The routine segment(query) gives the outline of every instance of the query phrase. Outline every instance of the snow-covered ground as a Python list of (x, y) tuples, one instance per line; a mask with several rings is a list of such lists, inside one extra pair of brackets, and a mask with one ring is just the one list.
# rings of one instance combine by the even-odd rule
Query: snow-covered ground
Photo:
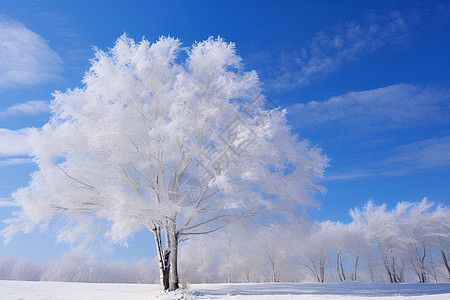
[[(309, 283), (281, 283), (277, 284), (267, 283), (259, 284), (194, 284), (189, 287), (191, 292), (187, 294), (185, 299), (212, 299), (249, 300), (314, 299), (365, 299), (369, 298), (374, 299), (450, 299), (450, 284), (412, 284), (364, 283), (323, 284)], [(0, 299), (4, 300), (17, 299), (99, 299), (124, 299), (128, 300), (137, 299), (154, 299), (159, 300), (176, 299), (176, 295), (162, 296), (158, 285), (146, 284), (107, 284), (85, 283), (47, 282), (8, 281), (0, 281)]]

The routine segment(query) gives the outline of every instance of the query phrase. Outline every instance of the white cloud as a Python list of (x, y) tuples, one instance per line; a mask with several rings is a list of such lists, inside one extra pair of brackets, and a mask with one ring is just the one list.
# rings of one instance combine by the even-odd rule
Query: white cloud
[(0, 156), (10, 156), (27, 155), (31, 152), (31, 148), (27, 140), (28, 134), (30, 128), (25, 128), (17, 130), (11, 130), (3, 128), (0, 128)]
[(327, 128), (334, 131), (343, 130), (345, 134), (375, 132), (396, 128), (411, 127), (441, 123), (446, 123), (450, 121), (450, 91), (429, 87), (423, 87), (407, 84), (399, 84), (372, 90), (353, 92), (338, 96), (322, 102), (312, 101), (305, 104), (297, 104), (288, 109), (291, 118), (301, 130), (326, 132)]
[(260, 72), (267, 75), (265, 81), (269, 87), (279, 91), (295, 89), (309, 84), (340, 68), (346, 63), (356, 61), (367, 55), (387, 46), (393, 46), (401, 44), (407, 39), (408, 30), (403, 18), (397, 10), (385, 15), (378, 15), (370, 11), (366, 15), (366, 20), (360, 23), (354, 22), (348, 22), (335, 26), (330, 29), (321, 31), (307, 42), (303, 48), (293, 51), (282, 50), (271, 54), (263, 52), (256, 53), (249, 59), (259, 62), (264, 62), (265, 65), (270, 64), (269, 68), (260, 70)]
[(444, 137), (424, 140), (397, 147), (391, 150), (391, 154), (380, 161), (367, 163), (358, 169), (345, 172), (331, 173), (325, 176), (324, 181), (351, 180), (377, 176), (399, 176), (411, 174), (426, 170), (442, 170), (450, 168), (450, 135)]
[(0, 15), (0, 88), (16, 87), (26, 85), (42, 83), (52, 79), (59, 78), (58, 74), (62, 71), (62, 60), (58, 54), (50, 48), (47, 42), (39, 35), (28, 29), (21, 23)]
[(18, 103), (11, 106), (2, 111), (0, 111), (0, 119), (3, 118), (16, 115), (37, 115), (41, 113), (49, 112), (49, 107), (48, 102), (44, 101), (37, 100), (35, 101), (29, 101), (22, 103)]

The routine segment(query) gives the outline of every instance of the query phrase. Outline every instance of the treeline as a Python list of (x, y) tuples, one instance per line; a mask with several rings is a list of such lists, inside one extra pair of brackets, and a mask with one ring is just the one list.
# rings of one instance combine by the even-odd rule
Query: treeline
[[(377, 205), (370, 201), (361, 209), (356, 208), (349, 211), (351, 222), (347, 224), (339, 222), (311, 222), (303, 218), (268, 226), (256, 226), (243, 222), (234, 224), (212, 234), (196, 236), (182, 242), (180, 251), (181, 281), (191, 283), (228, 282), (329, 282), (352, 281), (385, 282), (450, 282), (449, 256), (450, 240), (450, 212), (448, 206), (433, 204), (425, 199), (419, 202), (411, 203), (402, 202), (397, 204), (395, 208), (389, 210), (385, 205)], [(0, 260), (0, 279), (93, 282), (132, 283), (159, 283), (157, 258), (152, 261), (142, 260), (134, 263), (122, 262), (104, 262), (91, 253), (76, 252), (63, 255), (60, 259), (42, 264), (38, 264), (22, 258), (9, 258)]]
[(158, 275), (157, 263), (143, 259), (137, 262), (132, 263), (124, 262), (107, 262), (100, 259), (95, 254), (87, 252), (73, 252), (65, 254), (58, 259), (41, 264), (33, 262), (25, 258), (6, 258), (0, 260), (0, 280), (46, 281), (81, 282), (104, 283), (155, 283)]
[(450, 216), (448, 206), (434, 204), (424, 199), (420, 202), (410, 203), (402, 202), (397, 204), (395, 208), (388, 210), (386, 205), (377, 205), (370, 201), (361, 209), (357, 208), (350, 210), (351, 222), (347, 224), (328, 221), (309, 224), (304, 220), (299, 222), (294, 226), (287, 224), (253, 229), (249, 227), (231, 227), (213, 236), (198, 237), (202, 241), (186, 245), (182, 250), (183, 268), (182, 274), (188, 281), (203, 282), (256, 282), (305, 281), (328, 282), (353, 281), (384, 282), (450, 282), (449, 256), (450, 238)]

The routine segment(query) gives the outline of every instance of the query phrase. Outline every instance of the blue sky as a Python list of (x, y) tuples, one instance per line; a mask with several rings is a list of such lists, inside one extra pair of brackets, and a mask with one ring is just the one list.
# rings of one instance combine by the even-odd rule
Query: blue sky
[[(369, 199), (392, 206), (399, 201), (417, 201), (426, 196), (431, 200), (449, 204), (450, 190), (450, 1), (308, 1), (214, 1), (38, 1), (2, 0), (0, 4), (0, 219), (5, 219), (16, 209), (10, 205), (10, 194), (19, 187), (26, 185), (34, 166), (27, 155), (29, 150), (25, 140), (27, 128), (42, 126), (49, 118), (48, 106), (52, 92), (78, 86), (94, 54), (93, 46), (103, 49), (113, 46), (115, 40), (125, 32), (138, 41), (144, 36), (152, 42), (162, 35), (170, 35), (179, 38), (186, 45), (217, 35), (235, 43), (247, 69), (255, 69), (264, 83), (265, 92), (274, 102), (287, 109), (293, 131), (321, 147), (332, 160), (321, 183), (328, 189), (327, 194), (317, 196), (322, 209), (307, 209), (306, 215), (317, 220), (348, 220), (347, 212), (351, 208), (362, 205)], [(67, 244), (55, 244), (52, 232), (19, 235), (9, 245), (0, 245), (0, 259), (9, 256), (25, 256), (40, 263), (58, 257), (71, 248)], [(117, 246), (113, 252), (104, 254), (106, 260), (136, 260), (153, 255), (152, 237), (146, 231), (135, 235), (128, 248)]]

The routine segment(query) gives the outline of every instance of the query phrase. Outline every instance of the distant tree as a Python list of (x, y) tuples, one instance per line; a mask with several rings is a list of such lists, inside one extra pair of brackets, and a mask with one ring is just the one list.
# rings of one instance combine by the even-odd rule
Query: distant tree
[(364, 257), (369, 251), (364, 234), (364, 232), (361, 227), (356, 224), (352, 222), (346, 226), (346, 231), (347, 235), (346, 246), (345, 248), (346, 250), (354, 260), (353, 269), (351, 276), (352, 281), (358, 280), (358, 271)]
[(216, 245), (209, 235), (200, 235), (188, 240), (180, 249), (180, 254), (179, 258), (180, 262), (181, 278), (192, 283), (208, 283), (217, 281), (217, 277), (218, 261), (215, 256), (215, 251)]
[(335, 222), (331, 227), (330, 231), (332, 231), (330, 235), (331, 239), (333, 240), (334, 248), (336, 248), (336, 269), (338, 277), (341, 281), (346, 281), (346, 275), (344, 269), (343, 260), (344, 262), (344, 257), (347, 251), (347, 245), (349, 237), (347, 225), (339, 222)]
[(356, 208), (349, 212), (355, 223), (362, 227), (365, 232), (367, 240), (373, 244), (378, 249), (380, 254), (390, 282), (395, 283), (404, 282), (404, 277), (405, 263), (404, 258), (405, 240), (402, 236), (400, 227), (401, 219), (406, 212), (410, 204), (405, 202), (399, 202), (394, 210), (390, 211), (386, 211), (386, 205), (376, 206), (372, 201), (368, 201), (362, 211)]
[(448, 207), (443, 205), (436, 205), (425, 198), (418, 202), (399, 202), (393, 210), (387, 210), (385, 204), (377, 206), (371, 200), (364, 206), (363, 210), (356, 209), (349, 211), (353, 221), (348, 226), (357, 226), (365, 236), (367, 244), (362, 243), (365, 254), (363, 255), (367, 262), (372, 281), (374, 277), (373, 271), (374, 263), (371, 248), (377, 248), (381, 257), (381, 261), (386, 269), (390, 282), (404, 282), (405, 263), (409, 262), (419, 282), (429, 282), (432, 275), (437, 283), (436, 264), (440, 263), (432, 256), (435, 251), (434, 257), (440, 257), (442, 263), (439, 269), (444, 270), (444, 278), (450, 279), (450, 272), (447, 259), (450, 240), (450, 220)]
[[(426, 230), (427, 242), (431, 247), (431, 249), (435, 251), (441, 262), (437, 261), (436, 263), (441, 263), (439, 267), (442, 271), (440, 276), (443, 277), (445, 282), (450, 282), (450, 208), (439, 203), (435, 209), (429, 213), (430, 217), (426, 223), (427, 227)], [(431, 261), (430, 259), (435, 277), (437, 277), (436, 273), (434, 269), (435, 262)], [(432, 254), (430, 251), (430, 258)]]
[(309, 270), (315, 281), (320, 282), (325, 282), (325, 272), (329, 267), (331, 259), (331, 253), (334, 248), (334, 243), (332, 235), (334, 230), (335, 223), (329, 221), (325, 221), (315, 225), (311, 230), (309, 239), (304, 242), (303, 247), (303, 251), (305, 258), (304, 266)]
[(219, 236), (214, 237), (216, 242), (215, 251), (221, 261), (221, 265), (218, 269), (219, 273), (226, 275), (226, 282), (231, 283), (235, 281), (238, 266), (237, 262), (239, 259), (239, 248), (238, 243), (240, 242), (236, 237), (236, 233), (229, 230), (231, 226), (227, 226), (227, 230), (222, 231)]
[(187, 236), (210, 233), (237, 219), (269, 216), (272, 211), (295, 211), (297, 204), (314, 204), (311, 191), (321, 188), (314, 183), (314, 178), (321, 175), (328, 161), (319, 150), (291, 133), (286, 120), (286, 111), (271, 105), (261, 93), (260, 82), (255, 72), (244, 72), (240, 59), (235, 52), (234, 44), (211, 38), (188, 48), (186, 59), (182, 59), (180, 41), (170, 37), (163, 37), (153, 44), (143, 40), (137, 44), (125, 35), (118, 39), (114, 47), (107, 52), (98, 50), (90, 68), (84, 78), (82, 87), (55, 93), (51, 106), (52, 116), (48, 124), (30, 134), (34, 160), (38, 167), (28, 186), (17, 190), (12, 196), (20, 207), (16, 218), (7, 220), (9, 226), (1, 233), (8, 242), (16, 232), (30, 232), (38, 225), (43, 231), (50, 225), (57, 225), (59, 229), (58, 240), (73, 243), (91, 241), (96, 234), (104, 234), (113, 241), (126, 243), (127, 237), (144, 227), (154, 234), (160, 270), (160, 281), (165, 290), (176, 290), (179, 286), (177, 259), (179, 241)]
[(425, 198), (421, 201), (413, 204), (409, 208), (408, 212), (398, 225), (401, 227), (402, 235), (406, 239), (406, 254), (410, 259), (411, 264), (418, 278), (421, 283), (429, 282), (429, 271), (426, 263), (431, 249), (432, 226), (437, 225), (440, 220), (435, 220), (437, 216), (436, 211), (430, 211), (434, 204), (430, 202)]
[(273, 282), (284, 282), (292, 280), (291, 264), (293, 251), (289, 237), (289, 227), (280, 225), (278, 226), (264, 227), (260, 227), (257, 232), (252, 241), (253, 245), (260, 249), (262, 257), (263, 265), (268, 267), (266, 274), (266, 281)]
[(440, 236), (439, 235), (436, 239), (436, 247), (438, 250), (443, 268), (445, 269), (447, 277), (447, 281), (450, 281), (450, 242), (448, 236), (447, 238)]

